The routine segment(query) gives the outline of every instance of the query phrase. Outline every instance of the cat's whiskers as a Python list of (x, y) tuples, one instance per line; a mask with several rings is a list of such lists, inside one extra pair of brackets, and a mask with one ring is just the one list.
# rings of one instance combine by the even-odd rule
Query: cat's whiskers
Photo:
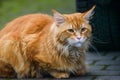
[(106, 42), (99, 39), (93, 36), (92, 37), (92, 41), (98, 43), (104, 44), (108, 44), (110, 42)]
[(101, 56), (99, 52), (95, 46), (91, 44), (88, 45), (96, 52), (96, 53), (100, 58)]

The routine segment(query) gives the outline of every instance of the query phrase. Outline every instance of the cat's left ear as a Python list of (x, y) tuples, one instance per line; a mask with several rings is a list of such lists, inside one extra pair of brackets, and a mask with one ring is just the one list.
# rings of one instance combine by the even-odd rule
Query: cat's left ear
[(89, 21), (93, 15), (94, 14), (93, 10), (94, 10), (96, 6), (94, 5), (91, 9), (86, 12), (82, 13), (83, 14), (83, 18)]
[(64, 16), (55, 10), (52, 10), (53, 14), (53, 16), (54, 20), (57, 25), (61, 25), (61, 24), (65, 23), (65, 19)]

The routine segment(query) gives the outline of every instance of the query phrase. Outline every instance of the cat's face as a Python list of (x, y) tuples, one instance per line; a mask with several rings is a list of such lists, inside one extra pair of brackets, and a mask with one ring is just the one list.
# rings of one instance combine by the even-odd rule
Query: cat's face
[(91, 35), (91, 25), (90, 27), (89, 22), (88, 20), (91, 15), (91, 13), (93, 9), (92, 7), (92, 9), (85, 13), (78, 13), (66, 15), (65, 14), (63, 15), (59, 13), (54, 11), (54, 21), (55, 19), (54, 29), (56, 37), (56, 42), (57, 40), (60, 44), (73, 46), (74, 47), (81, 47), (88, 42)]
[[(65, 31), (66, 35), (70, 36), (67, 38), (66, 39), (66, 40), (69, 46), (70, 45), (76, 47), (80, 47), (84, 45), (86, 42), (87, 41), (89, 40), (91, 33), (91, 27), (85, 23), (83, 21), (80, 25), (76, 26), (71, 26), (71, 28), (69, 28)], [(63, 36), (64, 36), (64, 35), (63, 34)]]

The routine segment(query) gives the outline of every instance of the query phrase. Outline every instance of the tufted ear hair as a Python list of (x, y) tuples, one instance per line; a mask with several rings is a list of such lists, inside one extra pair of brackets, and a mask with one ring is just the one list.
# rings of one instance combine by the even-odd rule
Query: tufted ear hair
[(83, 13), (81, 14), (83, 14), (83, 18), (89, 21), (93, 15), (94, 14), (93, 10), (94, 10), (96, 6), (94, 5), (91, 9)]
[(53, 14), (53, 16), (54, 20), (57, 25), (61, 25), (61, 24), (65, 23), (65, 19), (63, 15), (55, 10), (52, 10)]

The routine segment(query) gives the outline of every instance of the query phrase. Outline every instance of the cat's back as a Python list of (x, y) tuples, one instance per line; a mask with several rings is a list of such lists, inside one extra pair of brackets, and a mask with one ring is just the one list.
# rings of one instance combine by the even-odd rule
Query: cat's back
[(29, 15), (25, 15), (17, 18), (8, 23), (0, 32), (0, 37), (1, 37), (9, 33), (14, 34), (21, 35), (21, 33), (26, 34), (31, 34), (39, 32), (44, 29), (44, 28), (49, 29), (50, 26), (53, 22), (53, 20), (51, 16), (44, 14), (27, 14)]

